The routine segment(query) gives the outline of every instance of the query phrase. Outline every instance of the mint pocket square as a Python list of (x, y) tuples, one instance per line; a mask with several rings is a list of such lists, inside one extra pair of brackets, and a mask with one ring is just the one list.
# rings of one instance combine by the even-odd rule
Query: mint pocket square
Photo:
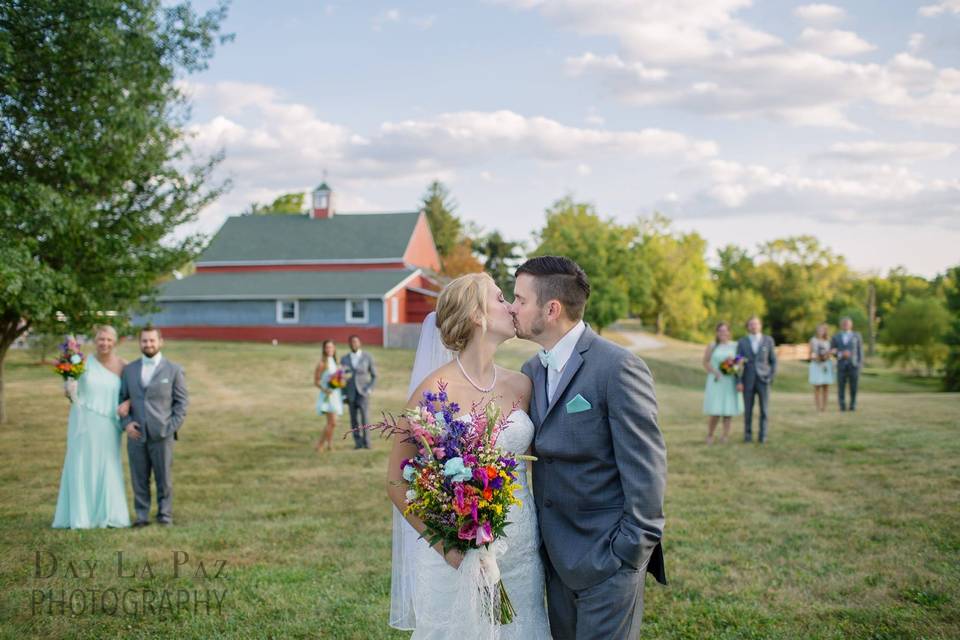
[(592, 404), (588, 401), (579, 394), (578, 394), (566, 404), (566, 410), (569, 415), (586, 411), (592, 408)]

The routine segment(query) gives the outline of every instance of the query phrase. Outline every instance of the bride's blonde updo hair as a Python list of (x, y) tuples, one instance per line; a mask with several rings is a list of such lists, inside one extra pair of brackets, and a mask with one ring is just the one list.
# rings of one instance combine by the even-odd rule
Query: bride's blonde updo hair
[(442, 291), (439, 296), (436, 309), (436, 321), (443, 344), (450, 350), (459, 352), (465, 348), (473, 336), (475, 324), (479, 319), (482, 332), (486, 332), (487, 301), (488, 297), (487, 287), (495, 281), (486, 273), (471, 273), (459, 277), (450, 282)]

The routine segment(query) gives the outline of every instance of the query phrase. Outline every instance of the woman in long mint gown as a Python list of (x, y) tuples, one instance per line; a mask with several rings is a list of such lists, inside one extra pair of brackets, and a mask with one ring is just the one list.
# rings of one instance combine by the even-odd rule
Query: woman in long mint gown
[(706, 440), (707, 444), (712, 444), (718, 421), (723, 420), (723, 428), (721, 442), (726, 442), (730, 431), (732, 417), (744, 413), (743, 395), (736, 388), (736, 376), (732, 374), (723, 374), (720, 370), (720, 366), (723, 361), (736, 355), (736, 344), (732, 341), (729, 325), (721, 321), (716, 328), (716, 341), (707, 347), (702, 363), (707, 373), (704, 400), (704, 414), (708, 416), (708, 434)]
[(100, 327), (95, 339), (97, 354), (87, 356), (85, 369), (77, 383), (76, 401), (72, 404), (69, 415), (66, 451), (53, 527), (79, 529), (113, 527), (130, 527), (130, 521), (121, 460), (121, 431), (117, 412), (120, 384), (119, 374), (124, 364), (114, 352), (117, 336), (113, 327)]

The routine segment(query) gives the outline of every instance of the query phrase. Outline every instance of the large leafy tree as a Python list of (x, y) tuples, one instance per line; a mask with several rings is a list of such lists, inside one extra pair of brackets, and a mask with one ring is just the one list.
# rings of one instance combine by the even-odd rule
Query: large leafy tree
[(639, 239), (634, 249), (636, 259), (651, 271), (652, 285), (647, 302), (643, 309), (643, 315), (652, 319), (658, 333), (666, 333), (682, 338), (697, 338), (710, 313), (709, 304), (715, 287), (710, 277), (710, 271), (705, 259), (706, 240), (696, 232), (684, 233), (672, 230), (670, 219), (655, 213), (652, 217), (639, 220)]
[(946, 391), (960, 391), (960, 264), (949, 269), (943, 279), (943, 288), (946, 306), (949, 313), (949, 328), (946, 334), (945, 342), (948, 350), (945, 363), (943, 384)]
[(217, 158), (197, 160), (190, 155), (184, 134), (188, 105), (176, 82), (185, 74), (204, 68), (213, 51), (226, 10), (224, 5), (200, 15), (187, 4), (165, 5), (157, 0), (9, 0), (0, 4), (0, 420), (5, 419), (2, 391), (3, 360), (11, 343), (30, 327), (83, 331), (109, 311), (125, 312), (151, 293), (157, 281), (194, 256), (202, 240), (196, 236), (170, 237), (177, 227), (194, 219), (199, 210), (218, 196), (224, 185), (211, 185), (210, 175)]
[(917, 297), (908, 294), (897, 308), (887, 316), (882, 334), (883, 342), (887, 349), (885, 356), (890, 363), (908, 366), (921, 364), (925, 367), (927, 375), (932, 375), (935, 369), (948, 356), (948, 348), (944, 340), (950, 328), (950, 315), (941, 300), (932, 296)]
[(829, 303), (838, 290), (842, 290), (849, 281), (849, 271), (843, 258), (822, 247), (817, 239), (811, 236), (798, 236), (774, 240), (763, 244), (759, 247), (757, 270), (757, 288), (767, 303), (767, 323), (770, 332), (777, 342), (805, 342), (813, 333), (818, 323), (828, 320), (830, 314)]
[(591, 204), (576, 202), (569, 196), (554, 203), (546, 212), (546, 224), (539, 234), (539, 244), (532, 255), (559, 255), (569, 257), (580, 265), (587, 274), (591, 285), (591, 295), (586, 308), (584, 319), (599, 331), (627, 315), (629, 303), (631, 264), (630, 245), (631, 235), (629, 230), (599, 216)]

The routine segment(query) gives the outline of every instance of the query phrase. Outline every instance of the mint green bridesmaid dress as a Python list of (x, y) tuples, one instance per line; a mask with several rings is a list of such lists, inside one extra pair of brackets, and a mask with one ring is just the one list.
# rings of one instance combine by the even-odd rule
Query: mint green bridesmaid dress
[[(744, 410), (743, 398), (742, 394), (736, 390), (736, 377), (732, 375), (722, 375), (718, 382), (713, 373), (708, 373), (706, 379), (703, 410), (705, 415), (730, 417), (742, 414)], [(735, 343), (730, 342), (726, 344), (720, 344), (715, 347), (711, 356), (711, 366), (718, 370), (721, 363), (728, 358), (736, 355), (737, 348)]]
[(93, 355), (86, 359), (86, 370), (78, 380), (78, 399), (71, 407), (69, 415), (66, 451), (53, 527), (79, 529), (113, 527), (129, 527), (130, 523), (121, 458), (121, 432), (116, 414), (121, 379), (101, 364)]

